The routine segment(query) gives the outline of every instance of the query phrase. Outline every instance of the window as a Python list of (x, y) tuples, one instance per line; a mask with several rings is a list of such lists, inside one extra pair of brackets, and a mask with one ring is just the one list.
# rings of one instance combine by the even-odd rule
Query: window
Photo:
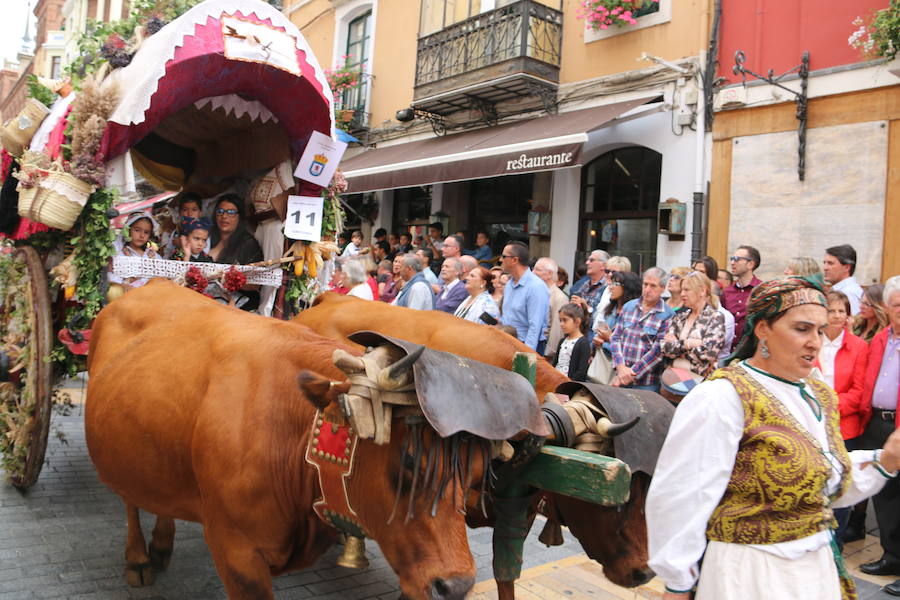
[(644, 6), (633, 12), (633, 16), (635, 19), (654, 13), (659, 12), (659, 2), (652, 2)]
[[(422, 0), (422, 7), (420, 15), (420, 25), (419, 36), (424, 37), (437, 32), (454, 24), (482, 13), (521, 2), (523, 0)], [(536, 2), (557, 10), (561, 10), (561, 0), (533, 0)]]
[(634, 16), (637, 18), (637, 24), (632, 26), (615, 26), (605, 30), (595, 30), (589, 27), (585, 28), (584, 38), (585, 44), (608, 38), (627, 34), (634, 31), (670, 22), (672, 17), (672, 0), (659, 0), (635, 12)]
[(623, 255), (630, 259), (636, 272), (656, 263), (657, 211), (659, 202), (662, 155), (648, 148), (634, 146), (617, 149), (601, 155), (582, 168), (581, 209), (577, 260), (581, 262), (591, 250), (602, 249), (614, 255)]
[(59, 79), (61, 75), (61, 56), (51, 56), (50, 79)]
[[(349, 22), (347, 32), (346, 56), (348, 66), (358, 68), (364, 73), (368, 73), (368, 66), (372, 19), (372, 12), (371, 10)], [(366, 107), (367, 93), (367, 82), (364, 76), (355, 86), (343, 92), (341, 102), (341, 108), (357, 111), (364, 111)]]
[(495, 254), (499, 254), (503, 247), (511, 240), (517, 240), (529, 243), (529, 237), (526, 228), (529, 206), (529, 199), (533, 197), (534, 183), (534, 173), (522, 174), (472, 180), (469, 192), (470, 202), (469, 215), (473, 216), (470, 220), (471, 239), (474, 240), (474, 233), (480, 230), (487, 232), (491, 239), (491, 247)]

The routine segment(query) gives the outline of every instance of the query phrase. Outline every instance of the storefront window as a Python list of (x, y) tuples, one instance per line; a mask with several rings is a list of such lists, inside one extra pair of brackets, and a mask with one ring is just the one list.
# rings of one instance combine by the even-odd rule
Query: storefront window
[(581, 262), (593, 249), (604, 249), (612, 255), (620, 255), (628, 257), (636, 271), (655, 265), (657, 236), (657, 207), (660, 195), (661, 154), (645, 147), (625, 147), (606, 153), (587, 164), (582, 171), (581, 214), (577, 260)]
[(528, 200), (532, 198), (534, 183), (534, 174), (523, 174), (473, 180), (470, 189), (471, 206), (469, 212), (472, 216), (470, 237), (474, 239), (475, 233), (480, 230), (486, 231), (491, 239), (491, 247), (495, 254), (499, 254), (505, 244), (513, 240), (523, 241), (527, 244), (529, 240), (526, 228), (529, 206)]
[(393, 230), (398, 232), (407, 231), (412, 231), (411, 226), (422, 228), (430, 222), (432, 190), (432, 185), (398, 189), (394, 191)]

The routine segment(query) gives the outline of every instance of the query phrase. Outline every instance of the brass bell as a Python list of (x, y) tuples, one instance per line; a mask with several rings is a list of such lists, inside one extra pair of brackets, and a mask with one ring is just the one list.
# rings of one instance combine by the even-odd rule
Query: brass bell
[(555, 520), (548, 519), (545, 524), (541, 533), (538, 540), (548, 546), (561, 546), (564, 542), (560, 523)]
[(346, 535), (343, 553), (337, 558), (336, 565), (347, 568), (366, 569), (370, 565), (365, 555), (365, 542), (364, 538), (348, 535)]

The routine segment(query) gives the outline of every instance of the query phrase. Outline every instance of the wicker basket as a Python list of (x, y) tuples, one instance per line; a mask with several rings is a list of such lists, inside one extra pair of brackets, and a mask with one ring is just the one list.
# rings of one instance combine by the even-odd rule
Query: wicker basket
[(44, 119), (46, 118), (50, 111), (45, 105), (33, 98), (28, 98), (23, 108), (17, 116), (7, 122), (0, 130), (0, 143), (12, 156), (20, 156), (28, 145)]
[(67, 230), (71, 228), (82, 211), (93, 189), (90, 185), (65, 172), (51, 171), (48, 175), (40, 180), (38, 186), (19, 190), (19, 215), (57, 229)]

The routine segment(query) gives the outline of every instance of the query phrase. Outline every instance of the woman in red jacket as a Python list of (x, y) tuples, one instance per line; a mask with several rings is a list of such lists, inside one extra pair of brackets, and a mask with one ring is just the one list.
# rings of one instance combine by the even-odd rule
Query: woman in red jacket
[[(868, 344), (849, 330), (848, 325), (851, 312), (850, 304), (846, 295), (836, 290), (827, 295), (828, 323), (824, 330), (823, 344), (819, 352), (818, 363), (826, 381), (838, 394), (841, 432), (848, 450), (862, 449), (858, 438), (863, 432), (866, 421), (866, 410), (862, 405), (868, 355)], [(839, 526), (836, 536), (839, 545), (865, 537), (864, 525), (860, 526), (860, 521), (865, 522), (865, 506), (858, 509), (862, 514), (854, 514), (852, 527), (847, 527), (851, 512), (850, 508), (835, 509), (835, 516), (838, 520)]]
[(853, 449), (855, 439), (862, 434), (865, 424), (864, 420), (866, 409), (861, 406), (864, 391), (868, 351), (868, 346), (862, 339), (851, 333), (847, 326), (850, 315), (850, 304), (846, 295), (837, 291), (832, 291), (827, 295), (828, 305), (828, 324), (824, 330), (825, 337), (818, 357), (820, 366), (826, 382), (838, 393), (841, 420), (840, 424), (841, 432), (848, 449)]

